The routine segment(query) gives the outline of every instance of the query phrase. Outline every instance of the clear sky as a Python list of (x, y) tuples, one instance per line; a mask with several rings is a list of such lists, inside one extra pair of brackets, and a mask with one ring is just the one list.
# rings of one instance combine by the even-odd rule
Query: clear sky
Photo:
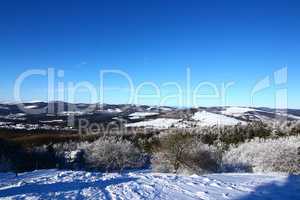
[[(25, 70), (54, 68), (55, 72), (63, 69), (64, 77), (55, 78), (55, 99), (60, 99), (56, 95), (58, 82), (63, 82), (67, 91), (69, 82), (79, 83), (88, 80), (98, 91), (101, 83), (100, 70), (111, 69), (120, 70), (128, 74), (134, 84), (135, 90), (142, 82), (152, 82), (160, 88), (162, 95), (157, 99), (140, 99), (139, 104), (156, 104), (166, 96), (175, 94), (177, 90), (174, 86), (165, 86), (166, 82), (177, 82), (182, 89), (181, 97), (187, 98), (200, 82), (207, 81), (219, 89), (223, 83), (235, 82), (226, 93), (227, 105), (250, 105), (251, 91), (258, 81), (268, 76), (270, 77), (270, 86), (257, 93), (254, 98), (254, 105), (274, 107), (277, 90), (287, 88), (289, 108), (300, 108), (300, 1), (280, 0), (260, 1), (250, 0), (246, 1), (214, 0), (177, 1), (153, 0), (145, 1), (141, 0), (77, 1), (45, 1), (17, 1), (12, 0), (1, 2), (0, 11), (0, 101), (14, 101), (14, 82)], [(105, 96), (102, 100), (108, 103), (125, 103), (129, 97), (128, 80), (116, 74), (106, 75), (104, 87)], [(47, 100), (47, 78), (35, 75), (27, 78), (22, 85), (21, 94), (23, 100)], [(275, 85), (274, 72), (286, 66), (288, 70), (288, 82)], [(225, 104), (221, 98), (211, 96), (200, 100), (200, 105), (209, 106)], [(89, 102), (92, 95), (82, 88), (76, 92), (76, 101)], [(190, 101), (179, 105), (177, 99), (165, 101), (168, 105), (191, 106)], [(152, 94), (156, 91), (149, 85), (139, 90), (144, 94)], [(202, 87), (197, 93), (212, 95), (211, 87)], [(191, 91), (187, 91), (187, 66), (190, 70)]]

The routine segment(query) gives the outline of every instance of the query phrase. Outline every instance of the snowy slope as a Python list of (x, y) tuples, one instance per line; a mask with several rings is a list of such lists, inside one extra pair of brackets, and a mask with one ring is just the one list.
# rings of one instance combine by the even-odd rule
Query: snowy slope
[(25, 109), (31, 109), (39, 107), (36, 105), (30, 105), (28, 106), (24, 106)]
[[(215, 126), (213, 125), (222, 126), (232, 126), (236, 125), (240, 123), (245, 125), (245, 122), (237, 119), (220, 114), (213, 113), (205, 111), (200, 111), (195, 113), (192, 117), (192, 119), (196, 121), (196, 125), (200, 127), (207, 126)], [(188, 120), (177, 119), (167, 118), (158, 118), (156, 119), (150, 120), (133, 123), (126, 124), (126, 127), (149, 127), (159, 129), (164, 129), (172, 127), (183, 128), (191, 127), (192, 122)]]
[(222, 126), (232, 126), (241, 123), (243, 124), (243, 122), (234, 118), (229, 117), (219, 114), (217, 114), (205, 111), (198, 111), (200, 112), (196, 112), (192, 118), (194, 120), (199, 121), (199, 125), (202, 126), (211, 126), (215, 125)]
[(235, 116), (238, 117), (243, 115), (248, 112), (252, 112), (257, 110), (251, 108), (245, 107), (229, 107), (227, 108), (223, 111), (222, 110), (222, 114), (231, 116)]
[(159, 113), (151, 112), (136, 112), (134, 113), (133, 113), (129, 115), (130, 119), (136, 119), (143, 118), (151, 116), (155, 116), (159, 115)]
[(173, 125), (174, 125), (180, 121), (179, 119), (163, 118), (159, 118), (152, 120), (144, 121), (133, 123), (126, 124), (126, 127), (148, 127), (160, 129), (165, 129), (171, 127)]
[(100, 199), (163, 199), (180, 199), (184, 200), (193, 199), (223, 199), (249, 200), (260, 199), (278, 199), (293, 200), (300, 199), (299, 187), (300, 181), (300, 177), (292, 176), (289, 177), (281, 175), (237, 174), (214, 174), (203, 176), (178, 176), (170, 174), (166, 174), (142, 172), (136, 172), (119, 174), (117, 173), (107, 173), (103, 174), (99, 173), (80, 172), (49, 170), (41, 170), (22, 174), (17, 178), (12, 174), (0, 174), (0, 199)]

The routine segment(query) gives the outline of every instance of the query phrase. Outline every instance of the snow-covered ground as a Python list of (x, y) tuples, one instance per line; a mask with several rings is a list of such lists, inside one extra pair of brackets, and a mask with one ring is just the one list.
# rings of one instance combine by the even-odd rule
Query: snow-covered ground
[(231, 117), (228, 117), (221, 114), (217, 114), (205, 111), (198, 111), (200, 112), (196, 112), (192, 118), (193, 119), (200, 122), (197, 124), (200, 126), (212, 126), (216, 125), (221, 126), (231, 126), (239, 124), (239, 123), (244, 124), (244, 122)]
[(248, 112), (252, 112), (256, 110), (251, 108), (245, 107), (227, 107), (229, 108), (225, 108), (227, 109), (221, 112), (221, 113), (225, 115), (234, 116), (238, 117), (243, 115)]
[(144, 121), (133, 123), (126, 124), (126, 127), (148, 127), (160, 129), (164, 129), (169, 128), (173, 125), (174, 125), (180, 121), (180, 119), (162, 118), (158, 118), (153, 120)]
[(5, 106), (1, 106), (0, 104), (0, 109), (9, 110), (9, 108)]
[(293, 200), (300, 199), (300, 176), (288, 176), (276, 174), (214, 174), (202, 176), (193, 175), (191, 176), (178, 176), (171, 174), (152, 173), (143, 171), (137, 172), (132, 172), (120, 174), (116, 173), (99, 173), (47, 170), (41, 170), (22, 174), (16, 177), (12, 174), (0, 174), (0, 199), (100, 199), (174, 199), (180, 199), (184, 200), (193, 199), (201, 199), (206, 200), (211, 199), (218, 199), (255, 200), (253, 199)]
[(73, 115), (82, 115), (85, 113), (81, 111), (65, 111), (61, 112), (58, 114), (66, 116)]
[(134, 113), (133, 113), (129, 115), (130, 119), (136, 119), (143, 118), (151, 116), (155, 116), (159, 115), (159, 113), (151, 112), (136, 112)]
[(189, 120), (176, 119), (168, 118), (159, 118), (151, 120), (144, 121), (133, 123), (126, 124), (126, 127), (149, 127), (159, 129), (164, 129), (172, 127), (183, 128), (191, 127), (192, 124), (200, 127), (209, 126), (233, 126), (239, 124), (245, 124), (245, 122), (237, 119), (220, 114), (213, 113), (205, 111), (200, 111), (195, 113), (192, 117), (192, 119), (196, 121), (196, 124)]
[(114, 108), (116, 109), (108, 109), (105, 111), (112, 113), (118, 113), (122, 112), (122, 110), (118, 108)]
[(26, 109), (30, 109), (37, 108), (37, 105), (31, 105), (23, 107)]

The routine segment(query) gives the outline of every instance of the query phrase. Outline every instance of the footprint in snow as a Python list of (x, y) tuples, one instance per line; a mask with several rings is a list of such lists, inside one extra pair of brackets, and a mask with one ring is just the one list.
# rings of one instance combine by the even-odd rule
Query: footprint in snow
[(204, 178), (203, 181), (205, 182), (209, 182), (212, 181), (208, 178)]
[(234, 188), (229, 186), (225, 187), (230, 190), (234, 190)]
[(220, 188), (221, 186), (219, 183), (215, 182), (214, 182), (209, 185), (211, 186)]
[(204, 191), (198, 191), (200, 192), (196, 192), (196, 195), (200, 198), (204, 200), (209, 200), (208, 192), (207, 191), (203, 192)]
[(188, 184), (186, 185), (194, 186), (197, 184), (193, 182), (189, 182), (185, 184)]
[(223, 198), (229, 199), (229, 193), (224, 193), (222, 194)]

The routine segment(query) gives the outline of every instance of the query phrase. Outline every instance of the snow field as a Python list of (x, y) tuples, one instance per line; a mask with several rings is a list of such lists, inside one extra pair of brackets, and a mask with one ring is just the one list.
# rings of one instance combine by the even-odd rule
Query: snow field
[(300, 181), (300, 177), (296, 176), (289, 176), (278, 174), (213, 174), (202, 176), (195, 175), (189, 176), (179, 176), (171, 174), (152, 173), (144, 171), (121, 173), (96, 173), (76, 171), (40, 170), (21, 174), (17, 177), (9, 173), (4, 173), (0, 174), (0, 199), (100, 199), (199, 199), (214, 199), (218, 200), (231, 199), (250, 199), (283, 199), (290, 200), (300, 199), (299, 187)]

